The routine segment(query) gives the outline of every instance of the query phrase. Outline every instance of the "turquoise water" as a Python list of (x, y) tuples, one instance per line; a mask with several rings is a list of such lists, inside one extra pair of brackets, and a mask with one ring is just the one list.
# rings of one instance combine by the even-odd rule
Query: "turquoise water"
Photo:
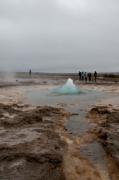
[(26, 103), (37, 105), (56, 105), (61, 103), (62, 104), (66, 104), (68, 106), (72, 105), (72, 104), (76, 106), (77, 104), (80, 108), (84, 107), (88, 107), (86, 106), (93, 104), (98, 100), (99, 100), (107, 95), (106, 94), (102, 92), (92, 91), (94, 90), (88, 90), (80, 89), (80, 93), (76, 94), (64, 94), (56, 93), (54, 90), (58, 88), (52, 89), (40, 89), (40, 87), (38, 88), (30, 88), (28, 91), (27, 90), (25, 95), (26, 99)]
[(80, 94), (80, 90), (79, 87), (78, 87), (74, 84), (72, 79), (69, 78), (65, 84), (64, 85), (53, 90), (54, 93), (62, 95), (69, 95)]

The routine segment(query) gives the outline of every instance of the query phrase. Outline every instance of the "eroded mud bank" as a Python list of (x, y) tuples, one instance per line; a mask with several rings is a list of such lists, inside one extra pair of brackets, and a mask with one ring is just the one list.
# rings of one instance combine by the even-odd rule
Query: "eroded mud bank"
[(14, 104), (15, 105), (6, 105), (0, 104), (0, 180), (6, 179), (7, 180), (13, 179), (18, 180), (24, 179), (22, 180), (32, 180), (40, 179), (44, 180), (46, 179), (57, 180), (55, 179), (62, 180), (66, 178), (63, 171), (63, 157), (67, 147), (66, 143), (61, 139), (59, 132), (61, 133), (63, 129), (63, 124), (65, 120), (69, 115), (63, 111), (64, 110), (51, 107), (41, 107), (31, 108)]
[(109, 105), (107, 106), (97, 106), (92, 109), (89, 114), (90, 119), (97, 124), (96, 128), (91, 131), (97, 136), (99, 141), (103, 146), (105, 150), (107, 156), (108, 164), (107, 163), (109, 171), (111, 180), (118, 180), (119, 178), (119, 140), (119, 111), (118, 107), (117, 109), (113, 108), (113, 106)]

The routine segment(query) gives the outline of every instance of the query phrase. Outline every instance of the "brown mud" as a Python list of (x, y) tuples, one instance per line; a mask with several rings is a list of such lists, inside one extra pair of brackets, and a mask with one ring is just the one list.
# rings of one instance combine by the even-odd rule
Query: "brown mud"
[(56, 129), (63, 129), (62, 122), (69, 115), (61, 109), (50, 107), (39, 107), (28, 110), (25, 109), (16, 104), (12, 105), (6, 105), (0, 104), (0, 180), (9, 180), (13, 179), (18, 180), (24, 179), (23, 180), (41, 179), (43, 180), (47, 179), (56, 180), (54, 179), (62, 180), (66, 178), (63, 172), (63, 155), (67, 147), (66, 143), (61, 139)]
[(84, 157), (80, 156), (80, 141), (75, 139), (68, 134), (64, 128), (64, 124), (69, 117), (69, 113), (65, 112), (64, 109), (45, 106), (46, 107), (32, 107), (23, 105), (13, 104), (10, 105), (0, 104), (0, 180), (64, 180), (97, 180), (101, 180), (100, 176), (98, 172), (90, 161)]
[(114, 108), (111, 104), (107, 106), (97, 106), (91, 109), (90, 114), (89, 112), (89, 117), (91, 120), (93, 122), (97, 124), (97, 127), (92, 130), (92, 134), (93, 133), (97, 136), (98, 140), (103, 146), (105, 150), (107, 158), (108, 163), (107, 165), (109, 170), (110, 178), (112, 180), (118, 180), (119, 178), (119, 109), (117, 108), (118, 109)]

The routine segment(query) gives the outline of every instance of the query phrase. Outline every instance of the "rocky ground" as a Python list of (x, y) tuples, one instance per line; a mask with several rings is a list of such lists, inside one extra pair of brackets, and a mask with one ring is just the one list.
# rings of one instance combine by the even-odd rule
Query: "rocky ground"
[(107, 106), (97, 106), (93, 108), (90, 112), (89, 116), (92, 122), (96, 123), (98, 125), (91, 131), (97, 136), (99, 141), (103, 146), (107, 155), (109, 172), (110, 172), (110, 176), (111, 180), (118, 180), (119, 178), (119, 170), (118, 172), (119, 166), (119, 109), (113, 108), (113, 106), (109, 105)]
[(53, 180), (61, 180), (65, 179), (63, 168), (63, 157), (67, 147), (66, 143), (60, 138), (59, 131), (61, 134), (63, 127), (63, 123), (68, 115), (61, 109), (50, 107), (44, 107), (30, 108), (27, 106), (20, 106), (16, 104), (10, 105), (6, 105), (0, 104), (0, 179), (3, 180), (46, 180), (44, 179)]
[(47, 106), (43, 107), (32, 107), (27, 105), (9, 104), (11, 105), (0, 104), (0, 180), (64, 180), (62, 179), (69, 180), (101, 180), (100, 176), (98, 172), (88, 159), (80, 155), (80, 140), (75, 138), (71, 137), (65, 129), (64, 124), (69, 117), (69, 113), (60, 108), (48, 107)]

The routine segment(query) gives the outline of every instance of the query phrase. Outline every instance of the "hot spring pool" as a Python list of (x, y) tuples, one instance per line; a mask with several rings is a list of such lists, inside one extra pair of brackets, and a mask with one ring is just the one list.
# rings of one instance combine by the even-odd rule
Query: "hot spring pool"
[(89, 105), (93, 105), (95, 102), (100, 101), (100, 100), (109, 96), (107, 93), (99, 91), (90, 90), (80, 89), (80, 93), (72, 94), (63, 94), (57, 93), (53, 90), (58, 88), (56, 87), (51, 88), (45, 87), (47, 88), (43, 87), (43, 88), (39, 86), (40, 87), (32, 87), (27, 90), (25, 94), (25, 102), (30, 104), (37, 105), (49, 105), (66, 104), (67, 106), (70, 105), (77, 105), (81, 108), (84, 107), (88, 107)]
[(28, 102), (36, 105), (50, 105), (65, 104), (69, 105), (72, 104), (76, 106), (76, 104), (80, 105), (80, 107), (86, 107), (92, 103), (96, 102), (98, 100), (104, 96), (105, 96), (106, 93), (94, 91), (95, 90), (85, 90), (80, 88), (80, 86), (76, 86), (71, 78), (67, 79), (66, 83), (61, 86), (54, 87), (48, 88), (40, 88), (40, 85), (38, 89), (36, 89), (34, 88), (26, 93), (27, 98)]

